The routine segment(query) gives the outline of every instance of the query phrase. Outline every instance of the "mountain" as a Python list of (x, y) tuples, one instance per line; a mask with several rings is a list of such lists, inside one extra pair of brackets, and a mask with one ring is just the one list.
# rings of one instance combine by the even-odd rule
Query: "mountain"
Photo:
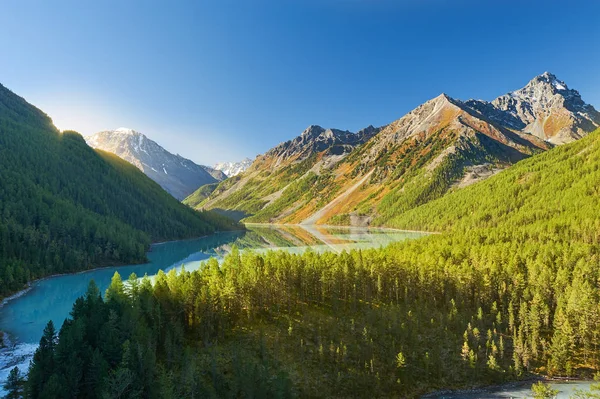
[(208, 173), (218, 182), (222, 181), (228, 178), (229, 176), (222, 170), (214, 167), (203, 165), (199, 165)]
[(357, 133), (335, 129), (325, 129), (317, 125), (312, 125), (303, 131), (301, 135), (291, 140), (281, 144), (270, 150), (263, 156), (263, 160), (270, 160), (269, 165), (276, 168), (291, 162), (289, 161), (303, 160), (314, 154), (327, 151), (326, 155), (341, 155), (346, 154), (352, 151), (356, 145), (364, 143), (376, 132), (372, 126)]
[(141, 133), (128, 128), (118, 128), (120, 129), (99, 132), (87, 137), (86, 142), (92, 147), (113, 153), (123, 159), (134, 165), (176, 198), (181, 200), (203, 185), (223, 180), (227, 177), (221, 172), (209, 167), (199, 165), (190, 160), (169, 152), (154, 141), (149, 139)]
[(557, 144), (576, 139), (595, 129), (599, 122), (598, 113), (591, 105), (585, 104), (577, 92), (548, 72), (535, 78), (525, 87), (501, 97), (490, 103), (478, 100), (460, 101), (443, 94), (419, 106), (401, 118), (381, 128), (370, 127), (356, 134), (312, 125), (295, 139), (279, 145), (258, 157), (248, 171), (238, 178), (226, 181), (185, 202), (194, 207), (220, 210), (251, 222), (383, 225), (396, 215), (493, 175), (518, 161), (548, 149)]
[(230, 178), (218, 185), (211, 187), (211, 193), (200, 189), (183, 202), (193, 207), (217, 208), (234, 217), (241, 218), (264, 212), (270, 215), (293, 204), (298, 198), (294, 188), (299, 184), (312, 185), (321, 169), (330, 169), (357, 147), (363, 144), (381, 130), (371, 126), (356, 133), (334, 129), (325, 129), (316, 125), (311, 125), (296, 138), (280, 144), (257, 158), (244, 173)]
[(0, 297), (19, 289), (30, 280), (51, 274), (77, 271), (105, 265), (137, 263), (146, 260), (145, 253), (151, 242), (198, 236), (238, 226), (220, 216), (193, 211), (172, 197), (136, 168), (111, 153), (91, 149), (80, 134), (71, 131), (59, 132), (47, 115), (0, 84)]
[(345, 181), (360, 182), (360, 188), (346, 182), (335, 201), (320, 209), (310, 218), (304, 222), (368, 223), (385, 224), (389, 217), (439, 197), (455, 187), (462, 187), (487, 177), (531, 155), (550, 148), (545, 142), (531, 135), (514, 132), (484, 118), (460, 101), (443, 94), (418, 107), (403, 117), (389, 125), (365, 145), (349, 156), (340, 167), (348, 171), (344, 174), (336, 173), (341, 184)]
[[(214, 170), (221, 171), (228, 177), (232, 177), (237, 175), (243, 172), (248, 169), (251, 165), (253, 161), (249, 158), (245, 158), (238, 162), (225, 162), (217, 163), (213, 168)], [(219, 180), (224, 180), (223, 178)]]
[[(596, 182), (600, 180), (600, 128), (580, 140), (556, 148), (528, 159), (482, 182), (452, 193), (394, 217), (387, 223), (393, 227), (445, 232), (451, 231), (456, 234), (471, 233), (476, 230), (506, 230), (495, 239), (509, 235), (513, 226), (518, 226), (524, 237), (521, 241), (541, 239), (546, 240), (553, 235), (560, 235), (560, 241), (568, 242), (570, 238), (596, 246), (600, 239), (600, 221), (596, 211), (600, 206), (599, 186)], [(557, 228), (538, 229), (540, 224), (550, 223), (554, 223)]]
[(569, 88), (565, 83), (549, 72), (545, 73), (532, 79), (524, 88), (499, 97), (490, 103), (485, 101), (477, 100), (470, 100), (466, 102), (467, 105), (480, 112), (489, 119), (505, 127), (534, 135), (540, 138), (556, 144), (562, 144), (578, 139), (600, 126), (600, 112), (596, 111), (593, 106), (585, 103), (577, 91)]

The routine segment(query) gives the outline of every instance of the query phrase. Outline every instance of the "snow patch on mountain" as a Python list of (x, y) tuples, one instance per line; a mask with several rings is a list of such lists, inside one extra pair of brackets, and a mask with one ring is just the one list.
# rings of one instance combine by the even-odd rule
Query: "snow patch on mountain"
[(251, 165), (253, 161), (249, 158), (246, 158), (238, 162), (222, 162), (215, 164), (214, 169), (222, 172), (229, 177), (235, 176), (243, 172), (248, 169)]

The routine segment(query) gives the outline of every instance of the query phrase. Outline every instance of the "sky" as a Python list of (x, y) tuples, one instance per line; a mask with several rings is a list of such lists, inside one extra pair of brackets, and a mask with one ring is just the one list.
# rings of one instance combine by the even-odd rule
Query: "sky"
[(60, 129), (71, 129), (86, 135), (123, 126), (142, 132), (168, 150), (203, 164), (251, 158), (286, 140), (292, 139), (312, 124), (354, 131), (370, 125), (381, 126), (397, 119), (425, 101), (443, 92), (458, 99), (478, 98), (488, 100), (523, 86), (532, 78), (548, 70), (580, 92), (584, 100), (600, 109), (600, 30), (596, 19), (600, 12), (600, 1), (424, 0), (195, 0), (191, 1), (113, 0), (86, 1), (76, 0), (3, 0), (0, 16), (0, 82), (48, 114)]

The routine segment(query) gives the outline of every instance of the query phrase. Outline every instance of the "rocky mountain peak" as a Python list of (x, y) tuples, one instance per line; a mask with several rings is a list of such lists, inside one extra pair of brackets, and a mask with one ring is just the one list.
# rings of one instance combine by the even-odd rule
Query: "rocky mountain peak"
[(455, 102), (455, 100), (451, 97), (445, 93), (441, 93), (441, 94), (434, 98), (433, 100), (436, 101), (442, 101)]
[(572, 141), (581, 137), (592, 131), (600, 125), (600, 113), (591, 106), (583, 101), (578, 91), (569, 88), (565, 82), (559, 79), (553, 73), (546, 72), (533, 78), (525, 87), (501, 96), (490, 102), (479, 100), (468, 100), (464, 104), (475, 110), (491, 121), (510, 129), (528, 133), (555, 144), (560, 144)]
[(316, 137), (323, 133), (325, 129), (318, 125), (310, 125), (302, 132), (300, 136), (303, 137)]
[(565, 82), (560, 80), (553, 74), (549, 72), (544, 72), (544, 73), (535, 77), (530, 81), (526, 87), (530, 86), (549, 85), (553, 87), (555, 91), (564, 91), (569, 90)]
[(530, 102), (535, 102), (546, 105), (551, 105), (563, 98), (575, 97), (580, 99), (579, 93), (575, 90), (569, 89), (566, 83), (560, 80), (554, 75), (548, 72), (535, 77), (524, 87), (500, 97), (495, 100), (496, 104), (501, 104), (509, 98), (516, 98)]
[(371, 126), (357, 133), (332, 128), (326, 129), (318, 125), (309, 125), (300, 135), (289, 141), (282, 143), (265, 153), (261, 158), (266, 160), (270, 159), (275, 160), (274, 165), (278, 166), (292, 160), (296, 161), (305, 159), (313, 155), (327, 150), (333, 155), (341, 155), (349, 152), (356, 146), (363, 143), (379, 132), (381, 128), (375, 128)]

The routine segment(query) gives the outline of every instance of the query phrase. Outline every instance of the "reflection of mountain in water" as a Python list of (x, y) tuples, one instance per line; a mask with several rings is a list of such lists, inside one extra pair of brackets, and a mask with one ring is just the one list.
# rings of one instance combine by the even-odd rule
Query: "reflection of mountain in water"
[(240, 249), (265, 250), (273, 250), (280, 249), (295, 252), (302, 252), (308, 248), (320, 252), (327, 251), (340, 252), (344, 250), (363, 249), (384, 246), (394, 242), (421, 237), (425, 233), (410, 232), (388, 229), (378, 229), (358, 227), (318, 226), (288, 225), (284, 226), (248, 225), (249, 231), (235, 240), (234, 244)]

